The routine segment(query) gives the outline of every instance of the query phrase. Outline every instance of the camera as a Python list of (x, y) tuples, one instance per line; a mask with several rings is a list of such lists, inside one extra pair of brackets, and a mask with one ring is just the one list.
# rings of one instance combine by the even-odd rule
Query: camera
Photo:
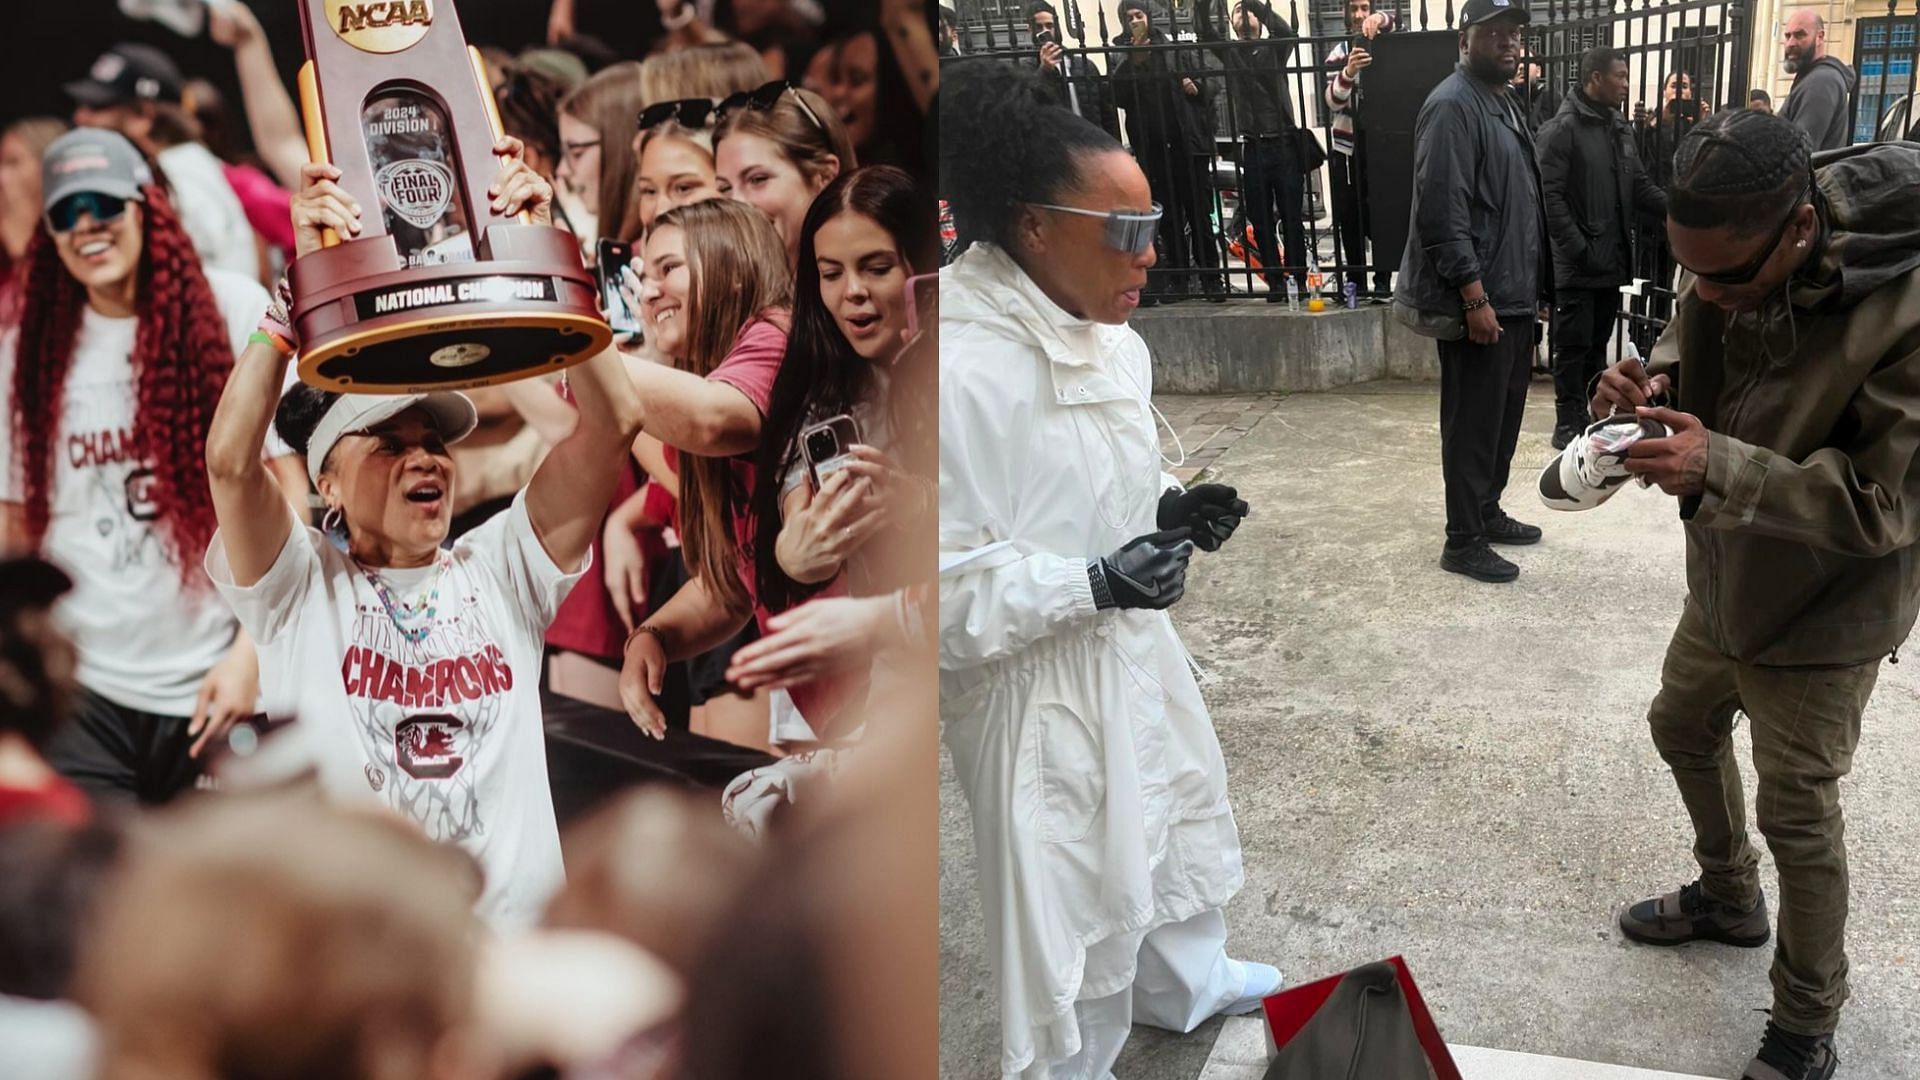
[(835, 432), (828, 427), (811, 431), (807, 436), (806, 449), (807, 456), (814, 461), (823, 462), (839, 455), (839, 443)]

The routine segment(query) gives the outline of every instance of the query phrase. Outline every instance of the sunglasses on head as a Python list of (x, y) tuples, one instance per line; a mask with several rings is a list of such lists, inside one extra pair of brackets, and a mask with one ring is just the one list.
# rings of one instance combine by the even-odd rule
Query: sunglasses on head
[(1789, 210), (1772, 235), (1770, 240), (1755, 258), (1743, 267), (1736, 270), (1717, 273), (1703, 273), (1688, 267), (1683, 267), (1698, 278), (1718, 285), (1737, 286), (1750, 284), (1761, 272), (1778, 247), (1792, 223), (1797, 218), (1799, 209), (1808, 201), (1813, 189), (1813, 181), (1810, 175), (1807, 186), (1793, 202)]
[(129, 200), (125, 198), (96, 192), (78, 192), (60, 199), (46, 211), (47, 224), (52, 232), (62, 234), (72, 232), (77, 226), (79, 218), (84, 212), (96, 222), (103, 224), (117, 220), (124, 214)]
[(768, 111), (788, 92), (793, 91), (793, 99), (815, 127), (824, 129), (824, 124), (789, 80), (774, 80), (752, 90), (738, 92), (722, 100), (716, 111), (716, 117), (723, 119), (737, 108), (745, 107), (757, 111)]
[(1151, 210), (1145, 213), (1126, 211), (1105, 212), (1073, 207), (1034, 203), (1035, 208), (1087, 217), (1102, 218), (1106, 223), (1106, 244), (1115, 250), (1137, 256), (1151, 247), (1159, 223), (1163, 215), (1163, 207), (1157, 203), (1151, 204)]
[(705, 98), (690, 98), (654, 103), (639, 113), (638, 126), (639, 131), (646, 131), (672, 120), (687, 129), (703, 129), (716, 115), (715, 101)]

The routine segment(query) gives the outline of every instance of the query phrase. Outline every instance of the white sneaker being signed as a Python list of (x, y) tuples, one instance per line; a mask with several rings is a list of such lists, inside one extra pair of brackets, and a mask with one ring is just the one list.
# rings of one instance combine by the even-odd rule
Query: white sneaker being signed
[(1624, 464), (1629, 447), (1642, 440), (1668, 437), (1671, 431), (1663, 424), (1655, 420), (1626, 416), (1615, 416), (1592, 424), (1570, 442), (1557, 458), (1543, 469), (1539, 478), (1539, 491), (1543, 503), (1550, 508), (1565, 511), (1585, 510), (1599, 506), (1632, 478)]

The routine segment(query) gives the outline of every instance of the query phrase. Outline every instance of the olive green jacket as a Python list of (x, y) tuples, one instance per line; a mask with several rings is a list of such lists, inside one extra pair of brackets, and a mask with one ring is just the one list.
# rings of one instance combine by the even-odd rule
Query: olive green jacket
[(1920, 144), (1880, 144), (1815, 155), (1815, 178), (1823, 225), (1814, 256), (1767, 311), (1735, 317), (1699, 300), (1686, 280), (1651, 366), (1675, 375), (1678, 409), (1699, 417), (1710, 433), (1704, 495), (1683, 499), (1689, 590), (1725, 654), (1744, 662), (1776, 666), (1834, 666), (1876, 661), (1906, 640), (1920, 606), (1920, 346), (1920, 197)]

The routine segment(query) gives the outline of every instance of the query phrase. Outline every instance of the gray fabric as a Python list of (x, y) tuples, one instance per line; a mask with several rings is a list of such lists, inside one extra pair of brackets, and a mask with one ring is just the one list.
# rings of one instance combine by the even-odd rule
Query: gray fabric
[(1847, 146), (1851, 141), (1849, 128), (1851, 91), (1858, 79), (1854, 71), (1836, 57), (1826, 56), (1800, 71), (1779, 114), (1782, 118), (1794, 123), (1807, 133), (1815, 150), (1832, 150)]
[(1460, 311), (1460, 288), (1480, 280), (1499, 317), (1533, 317), (1551, 285), (1545, 222), (1532, 140), (1504, 86), (1489, 86), (1470, 76), (1463, 64), (1433, 91), (1419, 113), (1415, 134), (1414, 188), (1410, 230), (1394, 299), (1424, 313), (1451, 314)]
[(1551, 239), (1556, 289), (1610, 289), (1628, 283), (1635, 267), (1636, 217), (1664, 222), (1667, 202), (1665, 193), (1653, 184), (1640, 160), (1629, 123), (1617, 111), (1605, 110), (1576, 90), (1539, 132), (1537, 146), (1545, 215)]
[(1428, 1060), (1415, 1032), (1411, 1013), (1394, 968), (1385, 962), (1359, 967), (1347, 973), (1308, 1023), (1279, 1052), (1264, 1075), (1264, 1080), (1432, 1080)]

